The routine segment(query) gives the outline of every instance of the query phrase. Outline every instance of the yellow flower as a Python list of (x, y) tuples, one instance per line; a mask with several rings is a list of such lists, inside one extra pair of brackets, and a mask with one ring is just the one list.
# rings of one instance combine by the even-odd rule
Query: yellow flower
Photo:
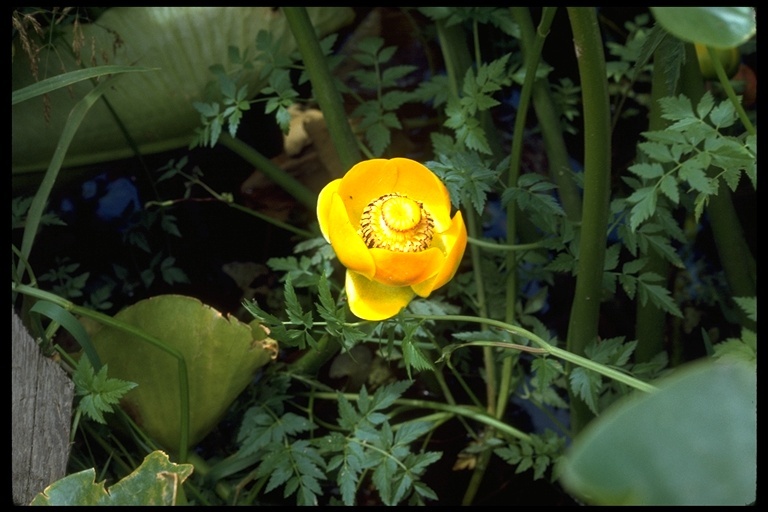
[(460, 210), (451, 218), (450, 196), (444, 184), (427, 168), (418, 162), (404, 158), (366, 160), (352, 167), (343, 178), (332, 181), (320, 192), (317, 211), (321, 232), (333, 248), (339, 260), (347, 269), (345, 285), (351, 312), (360, 318), (368, 320), (381, 320), (394, 316), (416, 296), (427, 297), (431, 292), (447, 283), (455, 274), (466, 247), (467, 233)]

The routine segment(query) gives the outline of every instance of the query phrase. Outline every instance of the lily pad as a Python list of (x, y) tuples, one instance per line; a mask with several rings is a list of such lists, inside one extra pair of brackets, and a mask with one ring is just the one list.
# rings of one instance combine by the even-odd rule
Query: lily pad
[(166, 454), (160, 451), (156, 451), (149, 454), (135, 471), (110, 487), (108, 491), (105, 489), (104, 482), (96, 483), (96, 474), (93, 468), (69, 475), (53, 483), (33, 499), (31, 505), (67, 506), (80, 505), (114, 506), (125, 505), (143, 505), (166, 506), (175, 505), (179, 486), (192, 474), (193, 468), (192, 464), (176, 464), (171, 462)]
[(676, 369), (672, 375), (658, 383), (659, 390), (649, 394), (632, 396), (615, 405), (592, 423), (576, 438), (559, 467), (561, 481), (565, 488), (589, 504), (604, 505), (746, 505), (754, 501), (756, 494), (757, 437), (756, 412), (756, 365), (739, 361), (721, 362), (707, 360)]
[[(277, 343), (268, 337), (268, 330), (255, 321), (248, 325), (232, 317), (227, 317), (194, 298), (177, 295), (163, 295), (143, 300), (119, 312), (114, 318), (136, 327), (181, 353), (187, 365), (190, 409), (189, 447), (196, 444), (215, 427), (235, 399), (251, 381), (256, 370), (270, 362), (277, 354)], [(108, 366), (110, 377), (136, 382), (138, 386), (126, 394), (121, 404), (143, 430), (168, 450), (179, 450), (181, 435), (181, 408), (178, 361), (174, 357), (135, 335), (113, 327), (104, 327), (93, 334), (93, 342), (102, 362)]]
[[(205, 101), (206, 86), (216, 78), (208, 67), (220, 63), (228, 73), (235, 68), (228, 58), (231, 46), (254, 57), (256, 36), (260, 30), (267, 30), (280, 49), (276, 57), (288, 55), (297, 48), (281, 10), (270, 7), (116, 7), (108, 10), (94, 23), (81, 25), (82, 39), (81, 61), (76, 61), (71, 52), (73, 41), (72, 26), (64, 27), (51, 48), (40, 51), (39, 76), (43, 79), (85, 67), (92, 67), (104, 64), (158, 68), (150, 73), (133, 73), (120, 78), (105, 96), (142, 153), (151, 153), (189, 145), (196, 126), (200, 126), (200, 115), (193, 106), (193, 101)], [(12, 159), (14, 172), (47, 168), (69, 113), (75, 103), (94, 87), (87, 81), (50, 93), (50, 121), (44, 119), (45, 106), (42, 97), (20, 103), (12, 107)], [(104, 102), (99, 102), (89, 113), (71, 144), (64, 166), (85, 165), (128, 157), (133, 154), (120, 127)], [(319, 36), (330, 34), (352, 21), (354, 13), (350, 7), (307, 7), (308, 13)], [(34, 83), (29, 61), (16, 39), (12, 67), (12, 91)], [(257, 63), (243, 77), (253, 98), (266, 82), (260, 78), (261, 65)]]
[(650, 9), (658, 23), (667, 31), (685, 42), (699, 43), (716, 48), (729, 48), (738, 46), (746, 41), (756, 33), (756, 15), (754, 7), (651, 7)]

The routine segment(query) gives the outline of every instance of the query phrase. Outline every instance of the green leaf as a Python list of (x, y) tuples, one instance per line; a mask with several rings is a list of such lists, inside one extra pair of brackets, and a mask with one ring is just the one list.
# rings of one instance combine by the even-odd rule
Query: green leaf
[[(114, 319), (129, 326), (130, 330), (115, 326), (105, 326), (93, 334), (93, 343), (103, 363), (108, 365), (112, 377), (138, 383), (138, 387), (125, 394), (123, 404), (140, 417), (143, 430), (167, 449), (176, 451), (182, 438), (184, 414), (190, 414), (188, 446), (197, 443), (217, 425), (232, 402), (252, 380), (255, 370), (272, 361), (278, 344), (267, 336), (266, 330), (256, 321), (247, 324), (226, 316), (194, 298), (176, 295), (163, 295), (143, 300), (120, 311)], [(176, 356), (184, 359), (188, 381), (180, 384), (181, 364)], [(183, 396), (188, 391), (189, 410), (185, 410)]]
[(287, 309), (286, 310), (288, 317), (292, 323), (308, 328), (311, 328), (313, 324), (312, 313), (310, 312), (304, 313), (303, 309), (299, 301), (292, 283), (292, 279), (290, 274), (288, 274), (284, 284), (284, 295)]
[(640, 276), (638, 280), (638, 287), (639, 297), (642, 305), (645, 305), (649, 299), (656, 306), (679, 318), (683, 317), (679, 307), (672, 297), (669, 290), (664, 286), (649, 283), (647, 277), (652, 273), (648, 272)]
[(698, 153), (681, 164), (678, 175), (680, 179), (687, 182), (692, 189), (709, 195), (714, 194), (716, 190), (714, 187), (711, 179), (707, 177), (705, 170), (708, 168), (712, 158), (706, 153)]
[(381, 86), (386, 88), (399, 86), (398, 81), (402, 78), (417, 70), (417, 66), (409, 65), (401, 65), (397, 66), (391, 66), (383, 70), (381, 74)]
[(469, 118), (456, 130), (457, 140), (461, 141), (466, 145), (468, 149), (478, 151), (482, 153), (490, 155), (492, 153), (486, 137), (485, 132), (476, 118)]
[[(285, 56), (296, 50), (295, 42), (284, 16), (272, 11), (271, 7), (234, 7), (226, 9), (200, 9), (196, 7), (127, 7), (108, 8), (94, 23), (62, 24), (56, 38), (39, 53), (39, 76), (52, 77), (77, 70), (91, 62), (102, 62), (107, 54), (111, 65), (129, 67), (136, 63), (157, 70), (150, 73), (123, 73), (104, 93), (112, 109), (101, 103), (95, 106), (74, 138), (63, 165), (68, 168), (135, 156), (131, 145), (125, 143), (127, 131), (143, 154), (188, 146), (200, 121), (199, 114), (192, 105), (192, 101), (209, 102), (214, 98), (207, 97), (207, 86), (212, 77), (209, 66), (220, 63), (227, 71), (235, 67), (229, 63), (231, 45), (244, 49), (253, 45), (257, 33), (262, 29), (269, 32), (275, 44), (271, 56)], [(50, 123), (44, 119), (43, 98), (39, 97), (14, 105), (12, 111), (12, 158), (14, 171), (45, 169), (56, 150), (58, 137), (75, 102), (93, 88), (91, 81), (80, 81), (49, 93), (51, 109)], [(349, 23), (354, 15), (352, 7), (307, 7), (311, 21), (320, 35), (328, 34)], [(17, 91), (34, 83), (29, 60), (19, 46), (19, 38), (15, 38), (16, 56), (12, 62), (12, 90)], [(259, 76), (263, 64), (259, 60), (250, 71), (244, 69), (241, 77), (254, 95), (264, 83)], [(72, 50), (73, 39), (87, 41), (77, 56)], [(117, 34), (120, 44), (115, 46)]]
[(381, 156), (389, 145), (391, 140), (390, 130), (382, 123), (377, 123), (370, 126), (366, 131), (366, 139), (370, 145), (374, 155)]
[(384, 110), (391, 111), (396, 110), (405, 103), (415, 100), (413, 94), (399, 90), (390, 90), (381, 95), (381, 105)]
[(68, 87), (78, 82), (107, 75), (113, 75), (130, 72), (138, 72), (155, 71), (159, 68), (151, 68), (127, 66), (104, 65), (102, 66), (74, 70), (60, 75), (51, 77), (32, 84), (17, 90), (12, 91), (12, 105), (52, 92), (59, 89)]
[(652, 159), (656, 161), (652, 164), (648, 163), (641, 163), (632, 165), (629, 169), (637, 175), (648, 179), (657, 178), (663, 174), (663, 167), (656, 162), (664, 163), (676, 161), (667, 145), (655, 142), (641, 142), (637, 146)]
[(680, 199), (679, 194), (679, 190), (677, 182), (675, 178), (672, 175), (668, 174), (662, 177), (659, 181), (659, 189), (673, 204), (677, 205)]
[(700, 119), (704, 119), (709, 114), (712, 109), (714, 105), (714, 97), (710, 94), (704, 94), (701, 98), (696, 108), (696, 114)]
[(452, 203), (456, 206), (462, 205), (469, 208), (474, 208), (479, 214), (483, 212), (487, 198), (487, 194), (492, 190), (492, 185), (497, 181), (501, 171), (500, 169), (489, 169), (487, 164), (477, 153), (462, 151), (452, 151), (445, 153), (439, 153), (439, 161), (430, 161), (425, 164), (445, 183), (451, 193)]
[(597, 403), (598, 399), (598, 393), (602, 386), (602, 378), (600, 374), (586, 369), (582, 367), (576, 367), (571, 372), (569, 376), (570, 387), (576, 395), (584, 401), (592, 412), (596, 414), (598, 413)]
[(240, 456), (246, 456), (252, 454), (272, 444), (282, 444), (291, 442), (296, 434), (310, 430), (316, 426), (307, 418), (290, 412), (280, 415), (281, 410), (275, 410), (274, 406), (258, 405), (248, 409), (245, 414), (236, 440), (240, 445)]
[(575, 438), (558, 469), (563, 486), (589, 505), (730, 505), (743, 506), (755, 502), (757, 457), (756, 391), (757, 385), (755, 365), (741, 363), (728, 364), (706, 360), (679, 367), (673, 374), (657, 383), (658, 391), (646, 394), (635, 393), (610, 407)]
[(283, 496), (287, 497), (296, 494), (296, 503), (300, 506), (317, 506), (318, 502), (317, 498), (322, 492), (319, 482), (326, 479), (325, 462), (314, 447), (307, 440), (298, 440), (288, 444), (275, 444), (256, 470), (256, 477), (269, 477), (265, 492), (269, 492), (280, 486), (285, 485)]
[(537, 388), (542, 389), (546, 388), (558, 377), (563, 374), (563, 367), (561, 363), (555, 359), (550, 357), (541, 357), (533, 360), (531, 364), (531, 369), (533, 373), (533, 383)]
[(676, 121), (690, 119), (696, 119), (693, 110), (690, 99), (681, 93), (678, 97), (663, 97), (658, 100), (662, 111), (662, 117), (667, 120)]
[(756, 33), (756, 13), (754, 7), (649, 7), (652, 13), (656, 19), (667, 31), (686, 42), (696, 42), (717, 48), (728, 48), (741, 45)]
[(667, 260), (678, 268), (684, 268), (684, 263), (672, 245), (667, 231), (664, 235), (649, 235), (644, 233), (640, 240), (641, 246), (646, 253), (650, 247)]
[(721, 342), (714, 345), (714, 357), (721, 359), (734, 359), (752, 364), (756, 364), (757, 360), (756, 347), (756, 333), (746, 328), (742, 328), (741, 338), (729, 338)]
[(756, 297), (733, 297), (734, 300), (747, 315), (752, 321), (757, 321)]
[(103, 413), (110, 413), (114, 411), (112, 406), (118, 404), (120, 400), (127, 392), (136, 387), (136, 383), (107, 377), (108, 365), (103, 365), (97, 374), (87, 357), (81, 357), (76, 368), (73, 378), (77, 394), (82, 396), (77, 408), (88, 417), (101, 424), (107, 424)]
[(181, 485), (193, 472), (193, 466), (189, 464), (177, 464), (171, 462), (166, 454), (160, 451), (154, 451), (145, 457), (141, 465), (130, 474), (106, 490), (103, 482), (96, 484), (96, 473), (94, 469), (88, 469), (68, 476), (50, 485), (32, 500), (31, 505), (67, 506), (80, 505), (115, 506), (120, 505), (143, 506), (168, 506), (175, 505), (178, 491)]
[(638, 259), (626, 262), (621, 268), (621, 272), (624, 274), (636, 274), (645, 267), (645, 264), (648, 263), (648, 258), (638, 258)]
[(631, 210), (630, 219), (630, 229), (633, 231), (645, 220), (651, 217), (655, 211), (656, 207), (657, 196), (653, 187), (646, 187), (635, 190), (627, 199), (630, 203), (635, 203)]
[(418, 371), (427, 370), (435, 370), (433, 363), (423, 353), (412, 336), (413, 332), (408, 333), (408, 329), (414, 330), (419, 327), (415, 325), (406, 327), (406, 336), (402, 341), (402, 347), (403, 359), (410, 379), (411, 376), (411, 368), (412, 368)]
[(594, 341), (586, 346), (585, 350), (585, 355), (590, 359), (598, 363), (619, 366), (624, 364), (634, 348), (637, 342), (624, 343), (624, 337), (617, 337), (613, 338)]

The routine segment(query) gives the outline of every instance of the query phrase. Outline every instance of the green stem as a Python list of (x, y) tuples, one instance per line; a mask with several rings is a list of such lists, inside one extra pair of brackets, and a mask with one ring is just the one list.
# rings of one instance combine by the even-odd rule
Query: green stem
[(534, 242), (525, 244), (501, 244), (493, 242), (489, 242), (475, 237), (468, 237), (468, 242), (473, 245), (484, 248), (503, 251), (525, 251), (543, 248), (542, 244), (538, 242)]
[[(544, 41), (552, 23), (557, 8), (544, 8), (537, 35), (533, 41), (529, 40), (523, 44), (525, 60), (525, 77), (520, 96), (514, 128), (509, 171), (507, 178), (507, 187), (516, 187), (520, 173), (526, 122), (528, 111)], [(505, 320), (511, 324), (515, 322), (518, 290), (517, 273), (518, 261), (516, 252), (510, 250), (506, 255), (507, 278), (505, 295), (506, 299)], [(496, 416), (501, 418), (506, 410), (511, 392), (513, 369), (518, 359), (508, 357), (503, 360), (496, 411)], [(506, 213), (506, 221), (507, 243), (514, 244), (517, 238), (518, 210), (514, 205), (508, 205)], [(530, 23), (530, 14), (525, 7), (514, 7), (510, 9), (516, 18), (527, 18)]]
[[(465, 32), (460, 25), (447, 26), (444, 20), (438, 20), (436, 24), (437, 32), (447, 72), (451, 96), (455, 101), (459, 100), (466, 71), (472, 67), (472, 61), (467, 45)], [(486, 405), (488, 413), (493, 415), (496, 407), (497, 387), (494, 355), (491, 347), (483, 347), (486, 393)], [(476, 289), (477, 310), (480, 315), (488, 317), (481, 265), (481, 256), (477, 244), (470, 244), (470, 252)], [(487, 453), (479, 457), (463, 499), (463, 504), (471, 504), (483, 478), (491, 454)], [(480, 112), (478, 117), (483, 127), (493, 154), (500, 155), (501, 151), (500, 140), (488, 112)], [(470, 210), (466, 217), (467, 227), (469, 236), (475, 239), (479, 238), (476, 212)], [(477, 30), (473, 30), (473, 35), (477, 36)], [(481, 63), (478, 55), (477, 66)], [(478, 44), (474, 49), (479, 52)]]
[(723, 88), (735, 109), (747, 132), (751, 135), (756, 135), (756, 130), (746, 113), (741, 102), (737, 96), (720, 60), (712, 47), (707, 47), (707, 50), (719, 80)]
[[(469, 322), (484, 324), (499, 328), (531, 341), (550, 355), (572, 364), (588, 369), (629, 386), (640, 391), (647, 392), (655, 391), (656, 387), (620, 371), (558, 347), (553, 346), (537, 335), (519, 326), (487, 318), (462, 315), (428, 315), (402, 314), (406, 318), (442, 321)], [(513, 344), (509, 344), (510, 348), (516, 348)]]
[[(472, 245), (470, 249), (474, 280), (475, 280), (477, 308), (480, 315), (484, 316), (488, 316), (487, 304), (481, 265), (481, 256), (478, 246)], [(492, 349), (489, 347), (484, 347), (483, 352), (483, 357), (485, 373), (486, 391), (486, 399), (489, 414), (494, 414), (496, 395), (496, 368)], [(470, 236), (476, 236), (478, 231), (477, 224), (477, 217), (473, 211), (467, 215), (467, 228)]]
[(341, 347), (337, 340), (333, 338), (328, 334), (323, 334), (319, 341), (317, 347), (308, 351), (298, 359), (289, 365), (290, 372), (305, 375), (316, 375), (320, 367), (336, 355), (339, 351)]
[[(595, 8), (585, 7), (568, 7), (568, 13), (572, 28), (581, 84), (584, 122), (584, 204), (577, 270), (575, 294), (568, 328), (567, 345), (569, 352), (581, 356), (586, 346), (598, 337), (598, 324), (602, 291), (602, 281), (606, 246), (610, 191), (611, 147), (610, 112), (604, 49)], [(592, 413), (582, 399), (570, 389), (571, 407), (571, 426), (576, 435), (592, 419)]]
[(341, 94), (336, 86), (319, 42), (305, 7), (282, 7), (283, 11), (302, 57), (306, 69), (313, 87), (313, 93), (325, 118), (329, 132), (339, 156), (342, 165), (345, 169), (349, 169), (362, 160), (357, 139), (351, 129), (344, 106)]
[[(560, 116), (551, 95), (549, 82), (544, 78), (534, 81), (532, 98), (537, 120), (537, 125), (540, 129), (546, 150), (550, 176), (557, 185), (559, 197), (567, 217), (575, 223), (581, 219), (582, 208), (580, 192), (574, 179), (564, 138)], [(548, 33), (556, 8), (544, 8), (539, 28), (535, 32), (529, 9), (522, 7), (512, 7), (511, 11), (521, 30), (521, 43), (527, 62), (534, 59), (537, 63), (540, 58), (542, 44)]]
[(227, 133), (221, 133), (219, 140), (220, 143), (240, 156), (256, 168), (262, 172), (271, 180), (286, 191), (308, 210), (312, 212), (316, 211), (316, 205), (317, 195), (273, 163), (273, 162), (247, 144), (238, 139), (233, 138)]
[(185, 358), (181, 352), (174, 348), (167, 345), (159, 339), (134, 326), (93, 310), (79, 306), (57, 295), (27, 285), (12, 283), (12, 290), (25, 295), (50, 302), (73, 314), (93, 319), (102, 324), (132, 335), (166, 353), (177, 360), (179, 381), (180, 396), (181, 424), (179, 444), (179, 462), (186, 462), (189, 440), (189, 432), (190, 412), (188, 374)]
[[(645, 302), (637, 301), (636, 306), (635, 335), (638, 342), (634, 354), (637, 363), (649, 361), (660, 352), (664, 350), (664, 337), (666, 326), (666, 313), (650, 301)], [(663, 130), (669, 123), (662, 118), (659, 98), (675, 95), (675, 90), (668, 86), (670, 82), (663, 60), (666, 56), (665, 52), (670, 51), (668, 46), (657, 48), (654, 54), (649, 112), (648, 131)], [(644, 272), (653, 272), (661, 276), (667, 276), (669, 272), (669, 263), (659, 252), (651, 250), (646, 254), (647, 262), (643, 269)], [(694, 59), (693, 65), (698, 66)]]

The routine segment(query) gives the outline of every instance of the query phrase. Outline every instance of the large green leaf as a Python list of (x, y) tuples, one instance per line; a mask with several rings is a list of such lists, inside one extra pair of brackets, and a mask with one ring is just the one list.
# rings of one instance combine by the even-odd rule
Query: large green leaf
[[(231, 404), (252, 379), (255, 371), (277, 355), (277, 342), (267, 337), (267, 330), (256, 322), (245, 324), (233, 317), (224, 317), (221, 313), (193, 298), (179, 295), (164, 295), (143, 300), (119, 312), (115, 318), (159, 339), (182, 354), (186, 362), (189, 384), (190, 419), (189, 446), (196, 444), (215, 427)], [(138, 387), (127, 393), (122, 404), (140, 427), (168, 450), (178, 450), (181, 431), (181, 408), (178, 363), (172, 356), (134, 335), (113, 327), (104, 327), (93, 334), (93, 343), (104, 365), (108, 365), (109, 376), (137, 383)]]
[(615, 405), (591, 424), (574, 441), (559, 467), (561, 481), (565, 488), (589, 504), (610, 505), (743, 505), (754, 502), (756, 494), (757, 433), (756, 418), (756, 367), (749, 363), (705, 360), (677, 369), (671, 376), (658, 382), (659, 391), (633, 396)]
[(686, 42), (698, 43), (717, 48), (729, 48), (738, 46), (746, 41), (756, 33), (755, 9), (751, 7), (650, 7), (651, 11), (657, 21), (665, 30)]
[[(295, 43), (281, 11), (270, 7), (117, 7), (107, 10), (95, 23), (82, 25), (83, 43), (81, 54), (82, 66), (114, 65), (159, 68), (156, 72), (123, 77), (105, 96), (142, 152), (149, 153), (188, 145), (201, 117), (191, 103), (204, 100), (206, 85), (215, 78), (208, 67), (219, 63), (228, 71), (234, 69), (228, 58), (230, 45), (255, 55), (256, 34), (262, 29), (269, 31), (284, 56), (295, 50)], [(43, 97), (12, 106), (12, 161), (14, 171), (46, 169), (68, 114), (75, 102), (94, 87), (90, 82), (77, 82), (67, 89), (50, 92), (51, 120), (45, 121)], [(65, 166), (82, 165), (131, 156), (132, 152), (113, 116), (101, 101), (92, 110), (77, 133), (68, 152)], [(80, 65), (71, 54), (73, 27), (67, 27), (51, 48), (40, 52), (39, 75), (41, 79), (80, 69)], [(308, 12), (319, 35), (327, 35), (350, 22), (354, 14), (350, 7), (308, 7)], [(34, 83), (29, 62), (19, 46), (15, 49), (12, 67), (12, 91)], [(261, 86), (258, 65), (246, 77), (253, 97)]]
[(138, 506), (142, 505), (169, 506), (175, 504), (179, 486), (191, 475), (194, 467), (190, 464), (176, 464), (171, 462), (166, 454), (160, 451), (156, 451), (149, 454), (136, 470), (106, 490), (103, 482), (96, 483), (96, 474), (93, 468), (69, 475), (53, 483), (33, 499), (30, 505), (68, 506), (83, 505), (111, 506), (130, 505)]

